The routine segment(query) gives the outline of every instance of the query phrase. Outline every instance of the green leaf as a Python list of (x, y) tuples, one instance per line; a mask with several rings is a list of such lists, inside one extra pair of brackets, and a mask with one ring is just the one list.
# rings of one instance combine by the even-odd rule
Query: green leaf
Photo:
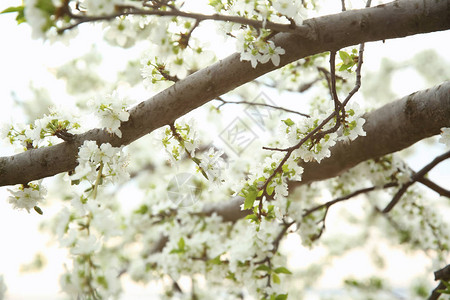
[(147, 213), (148, 211), (149, 210), (147, 205), (144, 204), (142, 205), (137, 209), (133, 212), (137, 214), (141, 214), (143, 215)]
[(259, 221), (258, 217), (254, 214), (250, 214), (252, 215), (248, 215), (244, 218), (247, 219), (251, 220), (257, 223), (258, 221), (259, 223)]
[(266, 189), (268, 195), (270, 196), (272, 195), (274, 191), (274, 187), (269, 184)]
[(281, 284), (279, 283), (281, 282), (279, 276), (275, 274), (272, 274), (272, 279), (273, 283), (277, 284)]
[(34, 206), (34, 209), (38, 214), (43, 215), (43, 212), (41, 208), (37, 206)]
[(288, 119), (284, 120), (282, 120), (287, 126), (291, 126), (295, 124), (289, 117)]
[(219, 255), (214, 258), (207, 261), (208, 264), (219, 265), (221, 264), (220, 255)]
[(24, 13), (24, 6), (19, 6), (15, 7), (9, 7), (2, 11), (0, 14), (6, 13), (17, 12), (16, 20), (18, 24), (20, 24), (26, 21)]
[(342, 60), (344, 65), (348, 64), (352, 62), (352, 58), (351, 57), (347, 52), (343, 51), (339, 51), (339, 55), (341, 59)]
[(191, 158), (193, 162), (194, 161), (197, 165), (200, 165), (201, 161), (201, 160), (196, 157), (193, 157)]
[(450, 282), (448, 282), (443, 280), (441, 281), (446, 287), (446, 289), (441, 289), (436, 291), (439, 292), (441, 294), (450, 294)]
[(183, 238), (181, 237), (179, 241), (178, 240), (178, 245), (179, 249), (184, 249), (185, 247), (185, 242)]
[(24, 8), (24, 6), (17, 6), (15, 7), (9, 7), (0, 12), (0, 14), (7, 13), (16, 12), (21, 13), (19, 12), (23, 12)]
[(346, 71), (344, 70), (348, 69), (348, 65), (343, 65), (345, 64), (341, 65), (341, 68), (340, 66), (339, 71)]
[(264, 271), (269, 272), (271, 271), (270, 267), (269, 267), (265, 265), (261, 265), (257, 267), (256, 270), (259, 271)]
[(52, 0), (38, 0), (35, 5), (36, 8), (38, 8), (43, 11), (50, 15), (54, 14), (55, 10), (56, 12), (56, 8), (53, 4)]
[(259, 190), (257, 194), (257, 197), (261, 197), (263, 194), (263, 190)]
[(108, 287), (108, 283), (105, 277), (103, 276), (99, 276), (98, 278), (97, 276), (97, 281), (103, 288), (107, 289)]
[(210, 180), (209, 179), (207, 175), (203, 169), (199, 168), (199, 169), (201, 173), (205, 178), (206, 180)]
[(288, 294), (280, 294), (276, 296), (275, 299), (276, 300), (287, 300), (288, 296)]
[(173, 253), (178, 254), (184, 253), (186, 252), (185, 245), (186, 247), (184, 239), (181, 237), (177, 244), (178, 245), (178, 249), (174, 249), (170, 251), (170, 254), (175, 254)]
[(279, 267), (275, 269), (274, 272), (278, 274), (282, 273), (283, 274), (292, 274), (292, 272), (290, 272), (287, 268), (283, 267)]
[(244, 210), (249, 209), (251, 209), (253, 206), (254, 202), (256, 199), (258, 192), (258, 191), (255, 186), (250, 186), (247, 191), (248, 192), (244, 193), (245, 199), (244, 206)]

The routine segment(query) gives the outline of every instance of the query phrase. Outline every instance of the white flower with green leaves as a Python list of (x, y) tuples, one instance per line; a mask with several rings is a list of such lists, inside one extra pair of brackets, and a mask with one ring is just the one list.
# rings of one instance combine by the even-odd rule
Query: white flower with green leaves
[(77, 160), (78, 164), (75, 170), (74, 174), (70, 175), (72, 180), (86, 180), (92, 183), (99, 181), (100, 177), (102, 182), (105, 180), (113, 182), (119, 182), (129, 177), (127, 169), (129, 157), (123, 151), (123, 147), (117, 148), (118, 147), (113, 147), (108, 143), (104, 143), (99, 148), (95, 141), (84, 141), (83, 145), (80, 146)]
[(105, 128), (109, 133), (117, 135), (120, 139), (122, 137), (122, 133), (120, 130), (121, 122), (125, 122), (128, 121), (130, 115), (127, 110), (128, 104), (127, 100), (119, 96), (117, 92), (113, 92), (110, 96), (109, 94), (99, 101), (100, 103), (97, 109), (96, 114), (100, 120), (101, 126)]
[(208, 178), (208, 180), (219, 185), (222, 181), (221, 176), (221, 171), (224, 165), (224, 161), (222, 157), (224, 152), (222, 150), (216, 151), (212, 146), (207, 152), (202, 155), (199, 166), (206, 174)]
[(90, 235), (87, 237), (79, 237), (76, 241), (75, 246), (71, 249), (71, 253), (75, 255), (86, 255), (94, 253), (100, 250), (102, 244), (101, 243), (97, 238), (95, 235)]
[(26, 186), (22, 184), (17, 186), (13, 189), (8, 189), (12, 196), (8, 196), (8, 202), (13, 205), (13, 208), (18, 209), (25, 209), (29, 212), (34, 208), (37, 212), (41, 214), (43, 212), (36, 206), (43, 201), (45, 196), (46, 196), (47, 192), (46, 188), (39, 183), (28, 183)]

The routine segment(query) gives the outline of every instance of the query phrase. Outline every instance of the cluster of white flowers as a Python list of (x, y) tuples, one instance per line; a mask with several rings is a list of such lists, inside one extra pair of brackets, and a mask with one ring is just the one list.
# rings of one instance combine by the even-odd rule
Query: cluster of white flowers
[(188, 156), (195, 157), (195, 152), (198, 148), (200, 143), (200, 138), (196, 127), (196, 123), (194, 119), (190, 119), (188, 120), (181, 120), (177, 122), (174, 126), (176, 131), (177, 138), (169, 127), (161, 128), (161, 138), (162, 144), (168, 155), (170, 159), (174, 162), (180, 160), (182, 155), (188, 152)]
[(278, 1), (274, 1), (273, 3), (273, 7), (281, 14), (294, 21), (296, 25), (302, 25), (303, 21), (306, 17), (306, 10), (304, 6), (302, 1), (280, 0)]
[(121, 138), (123, 133), (119, 129), (122, 122), (128, 121), (130, 115), (127, 109), (129, 103), (127, 99), (120, 97), (118, 92), (113, 92), (113, 93), (104, 97), (100, 100), (100, 106), (97, 107), (96, 115), (100, 118), (101, 126), (105, 128), (108, 132), (116, 135)]
[(285, 50), (280, 47), (275, 45), (273, 41), (265, 40), (266, 36), (262, 34), (256, 35), (255, 34), (254, 30), (249, 30), (245, 31), (240, 31), (237, 35), (237, 51), (241, 54), (240, 57), (241, 60), (250, 61), (253, 68), (257, 66), (258, 62), (263, 64), (271, 60), (274, 65), (277, 66), (280, 64), (280, 55), (285, 54)]
[(398, 182), (400, 184), (404, 184), (411, 180), (412, 170), (396, 155), (388, 155), (383, 157), (376, 160), (370, 160), (356, 167), (363, 170), (361, 173), (367, 172), (367, 170), (371, 170), (364, 176), (369, 179), (375, 186), (382, 186), (387, 183), (394, 181)]
[(117, 0), (83, 0), (80, 4), (84, 7), (86, 8), (86, 12), (88, 15), (92, 15), (96, 16), (101, 15), (107, 15), (111, 14), (115, 12), (115, 6), (121, 3), (121, 1)]
[(218, 151), (211, 147), (207, 152), (202, 154), (200, 161), (199, 168), (204, 172), (205, 172), (209, 181), (217, 184), (221, 184), (221, 170), (224, 166), (225, 162), (221, 156), (222, 156), (224, 152), (222, 150)]
[(403, 242), (407, 241), (414, 247), (421, 249), (428, 250), (432, 249), (438, 252), (448, 253), (448, 246), (450, 243), (450, 237), (448, 224), (442, 221), (443, 215), (440, 214), (438, 209), (436, 209), (431, 205), (426, 205), (422, 198), (421, 192), (412, 185), (402, 198), (401, 202), (394, 207), (392, 213), (399, 227), (398, 231), (399, 237)]
[[(309, 139), (302, 144), (299, 148), (293, 151), (292, 155), (296, 158), (298, 157), (307, 162), (310, 161), (315, 160), (319, 162), (324, 158), (331, 156), (330, 148), (335, 145), (338, 137), (337, 133), (334, 132), (326, 135), (318, 141), (312, 141)], [(308, 133), (316, 127), (322, 116), (305, 119), (300, 122), (294, 123), (292, 120), (288, 119), (284, 121), (284, 126), (282, 126), (282, 131), (284, 131), (287, 136), (287, 140), (291, 146), (296, 144), (304, 138), (305, 138)], [(332, 128), (329, 124), (325, 129)]]
[(66, 267), (66, 272), (60, 277), (60, 284), (63, 291), (74, 298), (82, 296), (87, 297), (95, 295), (104, 298), (117, 297), (121, 290), (120, 280), (117, 275), (119, 267), (117, 260), (111, 254), (111, 238), (116, 238), (123, 234), (120, 214), (114, 213), (115, 197), (101, 192), (96, 199), (87, 198), (85, 190), (81, 195), (75, 193), (71, 194), (70, 207), (66, 206), (55, 217), (44, 224), (44, 228), (51, 231), (58, 239), (60, 246), (68, 248), (72, 259), (72, 264)]
[(14, 209), (26, 209), (29, 213), (31, 209), (36, 207), (39, 203), (43, 201), (45, 196), (46, 196), (47, 192), (46, 188), (39, 183), (30, 183), (26, 186), (22, 185), (18, 185), (13, 189), (8, 189), (12, 196), (9, 195), (8, 202), (12, 204)]
[[(147, 259), (141, 262), (141, 267), (133, 265), (133, 274), (138, 278), (149, 277), (148, 272), (142, 269), (142, 265), (151, 263), (154, 267), (154, 271), (158, 271), (164, 274), (169, 274), (172, 279), (177, 280), (184, 275), (205, 274), (208, 278), (208, 284), (213, 286), (217, 285), (229, 289), (233, 289), (232, 282), (251, 282), (255, 284), (246, 286), (247, 292), (252, 295), (261, 297), (266, 291), (267, 281), (263, 275), (272, 271), (268, 267), (253, 263), (253, 261), (263, 261), (268, 257), (277, 266), (286, 263), (273, 255), (274, 242), (281, 229), (277, 222), (264, 220), (258, 225), (250, 223), (246, 220), (241, 220), (232, 226), (226, 222), (222, 222), (221, 218), (214, 214), (209, 217), (192, 217), (191, 213), (183, 217), (178, 211), (178, 222), (167, 222), (164, 226), (164, 232), (168, 237), (167, 243), (161, 252), (154, 253)], [(270, 294), (275, 293), (278, 287), (277, 278), (273, 283), (277, 284)], [(148, 233), (148, 227), (144, 227), (143, 231)], [(206, 265), (200, 258), (206, 259)], [(224, 278), (228, 278), (230, 282), (224, 281)], [(238, 291), (243, 291), (238, 286)]]
[[(181, 46), (181, 40), (173, 39), (173, 37), (180, 36), (179, 32), (187, 30), (180, 28), (175, 29), (170, 26), (171, 32), (176, 31), (171, 35), (172, 39), (168, 39), (167, 32), (163, 32), (166, 35), (160, 36), (161, 32), (156, 29), (152, 31), (152, 40), (154, 40), (155, 45), (148, 50), (144, 52), (140, 61), (141, 67), (141, 75), (144, 80), (144, 86), (156, 89), (168, 84), (172, 84), (172, 81), (185, 78), (191, 72), (209, 65), (213, 62), (215, 57), (214, 52), (205, 50), (205, 45), (198, 40), (195, 36), (190, 36), (189, 41), (189, 47)], [(163, 23), (162, 26), (169, 26), (167, 23)], [(158, 22), (158, 28), (161, 26)]]
[(221, 150), (217, 150), (213, 147), (210, 147), (206, 152), (195, 155), (201, 141), (197, 130), (194, 118), (187, 121), (182, 120), (174, 124), (174, 133), (171, 128), (165, 128), (162, 132), (162, 143), (171, 162), (174, 163), (180, 160), (185, 153), (191, 160), (197, 164), (197, 171), (201, 172), (206, 179), (217, 186), (222, 183), (224, 174), (223, 174), (222, 170), (225, 165), (223, 158), (221, 156), (225, 153)]
[(32, 38), (48, 40), (52, 43), (56, 41), (60, 41), (67, 45), (69, 40), (75, 36), (79, 31), (76, 29), (59, 33), (56, 26), (61, 27), (66, 26), (69, 19), (60, 18), (62, 16), (57, 16), (58, 10), (62, 4), (62, 0), (23, 0), (24, 16), (19, 15), (17, 19), (18, 23), (25, 21), (31, 28), (32, 34)]
[[(318, 162), (325, 158), (330, 157), (331, 153), (330, 148), (334, 146), (339, 141), (352, 141), (359, 136), (365, 136), (366, 134), (363, 128), (365, 120), (362, 116), (363, 112), (356, 103), (354, 104), (348, 104), (346, 108), (346, 114), (345, 123), (341, 125), (340, 131), (329, 133), (319, 139), (313, 141), (309, 139), (302, 144), (300, 148), (294, 150), (292, 154), (294, 159), (300, 158), (306, 162), (314, 160)], [(285, 133), (287, 137), (288, 145), (291, 146), (298, 143), (317, 127), (319, 123), (323, 120), (333, 111), (330, 109), (325, 113), (317, 111), (313, 111), (310, 118), (304, 119), (296, 123), (289, 119), (284, 120), (284, 123), (280, 130)], [(323, 127), (323, 130), (327, 130), (335, 126), (336, 121), (332, 120)]]
[[(104, 180), (108, 180), (112, 182), (119, 182), (128, 178), (127, 166), (129, 158), (123, 151), (123, 147), (117, 148), (113, 147), (108, 143), (104, 143), (99, 148), (95, 141), (84, 141), (83, 145), (80, 146), (77, 160), (78, 164), (73, 175), (71, 175), (71, 180), (78, 180), (85, 179), (92, 183), (96, 182), (99, 176)], [(97, 171), (98, 166), (102, 167)], [(102, 174), (97, 174), (98, 172)]]
[(35, 39), (41, 38), (45, 38), (45, 33), (48, 28), (46, 28), (49, 17), (49, 13), (40, 8), (38, 4), (39, 0), (25, 0), (24, 3), (25, 7), (24, 12), (27, 23), (31, 26), (32, 30), (32, 37)]
[(444, 128), (446, 127), (442, 128), (441, 129), (441, 136), (439, 140), (439, 142), (444, 144), (448, 147), (450, 147), (450, 128)]
[(223, 32), (235, 37), (237, 50), (241, 55), (241, 60), (250, 61), (253, 68), (259, 63), (267, 63), (270, 59), (275, 66), (280, 65), (280, 55), (284, 54), (285, 50), (280, 47), (275, 45), (269, 38), (271, 31), (264, 28), (264, 24), (269, 21), (281, 24), (291, 24), (292, 21), (297, 25), (301, 25), (306, 15), (306, 11), (301, 1), (287, 1), (287, 0), (271, 2), (267, 1), (253, 0), (255, 1), (238, 1), (234, 2), (212, 1), (208, 3), (219, 13), (240, 16), (255, 20), (260, 20), (263, 24), (263, 28), (256, 29), (248, 27), (243, 28), (238, 24), (230, 23), (221, 25)]
[[(276, 219), (282, 223), (287, 212), (288, 203), (288, 180), (295, 181), (301, 181), (303, 169), (298, 163), (298, 159), (294, 159), (291, 155), (283, 165), (281, 164), (286, 154), (285, 152), (275, 152), (270, 156), (266, 157), (264, 163), (259, 165), (255, 168), (250, 169), (250, 173), (247, 180), (239, 182), (232, 188), (236, 193), (244, 198), (244, 202), (241, 206), (241, 210), (258, 209), (259, 218), (255, 215), (251, 216), (251, 220), (258, 224), (261, 222), (261, 212), (267, 220)], [(267, 196), (274, 199), (268, 201)], [(259, 210), (262, 203), (262, 211)]]
[(134, 45), (138, 39), (138, 34), (145, 29), (140, 27), (138, 22), (133, 19), (129, 18), (124, 19), (122, 18), (117, 18), (111, 22), (104, 24), (105, 32), (104, 39), (112, 45), (119, 46), (124, 48), (128, 48)]
[(90, 295), (94, 299), (114, 299), (118, 297), (121, 291), (121, 286), (120, 281), (117, 275), (117, 270), (113, 268), (106, 269), (97, 265), (94, 273), (92, 270), (92, 266), (89, 265), (89, 256), (80, 256), (80, 258), (74, 260), (74, 265), (72, 270), (61, 275), (60, 280), (60, 285), (63, 291), (73, 296), (73, 299), (79, 299), (81, 295), (85, 296)]
[(24, 125), (26, 124), (6, 125), (2, 128), (1, 137), (9, 140), (11, 144), (16, 145), (16, 150), (26, 150), (32, 148), (36, 148), (53, 145), (62, 142), (64, 138), (70, 135), (80, 133), (81, 131), (81, 126), (75, 121), (76, 115), (51, 108), (49, 115), (44, 115), (42, 118), (34, 120), (33, 124)]
[(359, 136), (366, 136), (363, 126), (366, 120), (362, 116), (364, 112), (359, 106), (357, 102), (351, 102), (345, 107), (346, 113), (345, 119), (345, 123), (343, 126), (343, 130), (342, 135), (338, 137), (338, 141), (342, 140), (343, 141), (351, 141), (355, 140)]
[(321, 225), (319, 221), (322, 219), (324, 211), (320, 210), (306, 216), (304, 216), (306, 210), (318, 206), (323, 199), (323, 186), (315, 183), (308, 186), (302, 185), (295, 190), (295, 196), (291, 198), (289, 205), (286, 209), (287, 220), (290, 221), (295, 220), (299, 226), (296, 232), (300, 237), (303, 245), (311, 248), (316, 240), (315, 238), (320, 231)]
[(144, 86), (148, 87), (158, 82), (167, 80), (163, 76), (162, 72), (168, 72), (163, 64), (158, 63), (158, 58), (153, 56), (149, 56), (145, 55), (141, 60), (140, 62), (142, 67), (141, 68), (141, 75), (143, 79), (143, 82)]

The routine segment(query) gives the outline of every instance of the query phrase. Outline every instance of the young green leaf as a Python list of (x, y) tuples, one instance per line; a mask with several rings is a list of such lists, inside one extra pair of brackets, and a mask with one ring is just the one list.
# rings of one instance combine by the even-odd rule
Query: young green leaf
[(275, 274), (272, 274), (272, 279), (273, 283), (277, 284), (281, 284), (279, 283), (281, 282), (279, 276)]
[(282, 273), (283, 274), (292, 274), (292, 272), (290, 272), (287, 268), (283, 267), (279, 267), (275, 269), (274, 272), (278, 274)]
[(248, 192), (244, 193), (245, 198), (244, 205), (244, 209), (251, 209), (253, 206), (254, 202), (256, 199), (258, 192), (259, 192), (256, 187), (252, 186), (250, 186), (247, 191)]

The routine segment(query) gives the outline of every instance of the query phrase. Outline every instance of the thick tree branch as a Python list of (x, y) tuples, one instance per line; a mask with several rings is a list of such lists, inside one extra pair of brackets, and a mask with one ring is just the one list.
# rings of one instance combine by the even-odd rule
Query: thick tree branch
[[(189, 76), (148, 100), (141, 103), (130, 111), (130, 120), (122, 125), (121, 130), (123, 135), (122, 139), (108, 134), (103, 130), (95, 129), (76, 137), (71, 141), (49, 147), (28, 151), (13, 156), (0, 158), (0, 186), (24, 183), (74, 169), (78, 147), (86, 140), (94, 140), (100, 143), (108, 142), (115, 146), (126, 145), (152, 131), (170, 123), (194, 109), (241, 85), (288, 63), (310, 55), (370, 41), (382, 40), (449, 29), (448, 0), (403, 0), (380, 6), (331, 15), (305, 21), (305, 25), (310, 28), (310, 39), (287, 33), (277, 34), (274, 39), (275, 44), (285, 48), (286, 54), (281, 57), (280, 66), (276, 67), (270, 63), (259, 65), (253, 70), (249, 61), (242, 62), (237, 53)], [(372, 127), (380, 125), (384, 132), (374, 136), (375, 140), (371, 142), (364, 138), (359, 138), (352, 147), (358, 148), (370, 146), (373, 153), (368, 153), (364, 156), (356, 154), (356, 160), (346, 154), (347, 148), (343, 147), (333, 155), (344, 159), (339, 163), (325, 164), (335, 175), (365, 159), (395, 151), (414, 143), (421, 134), (425, 137), (438, 133), (435, 128), (448, 126), (448, 84), (444, 84), (437, 88), (410, 96), (412, 100), (405, 102), (403, 120), (409, 121), (404, 126), (400, 126), (396, 134), (383, 134), (393, 132), (388, 124), (392, 122), (397, 123), (398, 118), (387, 109), (385, 113), (392, 117), (387, 124), (383, 124), (381, 115), (374, 115), (365, 127), (366, 131)], [(405, 131), (412, 121), (417, 121), (417, 116), (423, 116), (417, 128), (413, 128), (402, 145), (389, 146), (393, 141), (392, 136), (405, 135)], [(311, 171), (305, 173), (305, 181), (319, 180), (320, 174), (308, 167)], [(442, 91), (447, 91), (447, 100), (440, 106), (435, 106), (443, 96)], [(430, 105), (422, 100), (427, 98), (433, 99)], [(417, 109), (422, 108), (429, 113), (425, 115)], [(442, 110), (447, 113), (447, 118), (442, 117)], [(347, 157), (352, 162), (344, 162)], [(434, 114), (441, 116), (434, 119)]]

